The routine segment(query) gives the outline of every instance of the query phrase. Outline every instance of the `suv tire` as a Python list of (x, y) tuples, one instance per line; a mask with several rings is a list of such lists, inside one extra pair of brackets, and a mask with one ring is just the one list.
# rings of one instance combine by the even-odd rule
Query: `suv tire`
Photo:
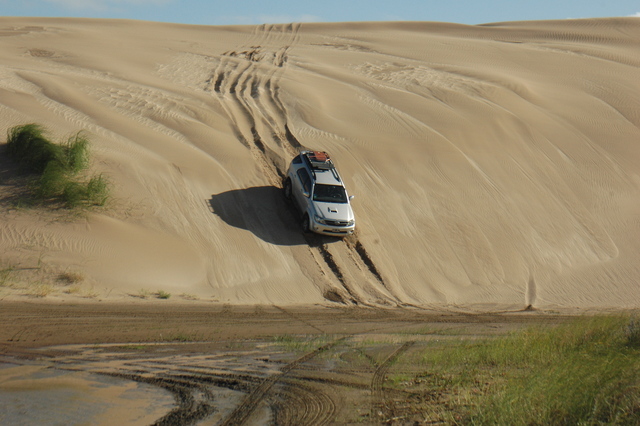
[(305, 213), (302, 220), (301, 225), (303, 233), (307, 234), (311, 232), (310, 225), (310, 219), (308, 215), (308, 214)]
[(287, 200), (291, 200), (292, 196), (292, 184), (290, 178), (286, 178), (283, 185), (283, 189), (284, 195)]

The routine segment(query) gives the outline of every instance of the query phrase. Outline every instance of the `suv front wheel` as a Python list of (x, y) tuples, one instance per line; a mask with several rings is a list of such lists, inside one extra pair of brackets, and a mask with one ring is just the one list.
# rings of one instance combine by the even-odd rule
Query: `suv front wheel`
[(310, 232), (311, 231), (310, 226), (310, 219), (308, 215), (308, 214), (305, 213), (301, 222), (302, 230), (305, 234)]
[(292, 197), (292, 184), (290, 178), (286, 178), (283, 185), (283, 189), (284, 195), (287, 200), (290, 200)]

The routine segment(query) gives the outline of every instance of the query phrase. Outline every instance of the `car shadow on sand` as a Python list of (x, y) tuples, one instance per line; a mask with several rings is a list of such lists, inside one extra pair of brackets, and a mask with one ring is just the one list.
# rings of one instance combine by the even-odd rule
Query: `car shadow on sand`
[(273, 186), (260, 186), (241, 189), (232, 190), (217, 194), (213, 194), (209, 202), (212, 212), (230, 226), (250, 231), (257, 237), (268, 243), (287, 246), (300, 245), (315, 246), (340, 241), (335, 237), (312, 234), (304, 234), (301, 229), (301, 216), (291, 203), (284, 198), (281, 188)]

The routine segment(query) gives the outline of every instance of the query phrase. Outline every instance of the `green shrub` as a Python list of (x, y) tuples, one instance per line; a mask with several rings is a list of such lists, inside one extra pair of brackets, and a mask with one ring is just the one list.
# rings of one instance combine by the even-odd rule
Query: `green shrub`
[(34, 192), (37, 197), (41, 199), (49, 199), (54, 198), (63, 192), (66, 186), (69, 182), (69, 178), (68, 173), (60, 163), (56, 161), (51, 161), (44, 170), (40, 176), (40, 177), (35, 180)]
[(72, 172), (77, 173), (87, 168), (89, 163), (88, 149), (89, 143), (88, 139), (80, 132), (70, 138), (64, 146), (66, 157), (65, 155), (66, 168)]
[(98, 175), (91, 178), (87, 184), (87, 199), (94, 205), (103, 206), (108, 199), (109, 194), (108, 187), (108, 183), (106, 179), (103, 175)]
[(37, 173), (43, 173), (50, 161), (62, 161), (63, 151), (61, 147), (52, 143), (46, 138), (44, 129), (39, 125), (33, 123), (14, 127), (8, 131), (7, 146), (7, 153), (31, 171)]
[(158, 298), (163, 299), (169, 299), (171, 296), (171, 294), (162, 290), (159, 290), (156, 294)]
[(88, 140), (83, 133), (79, 132), (71, 137), (64, 143), (58, 145), (51, 142), (46, 138), (44, 129), (35, 123), (12, 127), (9, 131), (7, 139), (7, 153), (30, 171), (40, 175), (34, 181), (32, 191), (36, 198), (45, 201), (61, 201), (68, 207), (76, 207), (84, 205), (104, 205), (108, 198), (108, 182), (102, 175), (93, 176), (87, 181), (82, 180), (77, 176), (89, 166)]

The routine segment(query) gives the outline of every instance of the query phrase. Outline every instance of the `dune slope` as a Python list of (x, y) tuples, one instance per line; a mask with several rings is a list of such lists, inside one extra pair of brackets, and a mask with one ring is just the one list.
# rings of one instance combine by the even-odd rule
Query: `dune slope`
[[(29, 122), (41, 123), (58, 139), (84, 129), (93, 141), (93, 172), (104, 173), (112, 181), (113, 199), (108, 208), (91, 211), (86, 217), (60, 219), (40, 210), (16, 209), (12, 170), (3, 159), (0, 213), (0, 266), (23, 270), (38, 267), (50, 272), (79, 271), (102, 296), (125, 297), (149, 288), (231, 303), (354, 303), (367, 305), (472, 306), (488, 308), (561, 307), (640, 307), (640, 143), (640, 18), (501, 23), (478, 26), (431, 23), (292, 24), (237, 27), (208, 27), (111, 20), (0, 18), (0, 131)], [(302, 146), (330, 152), (354, 198), (358, 233), (344, 241), (302, 236), (297, 219), (280, 194), (281, 179), (289, 161)]]

